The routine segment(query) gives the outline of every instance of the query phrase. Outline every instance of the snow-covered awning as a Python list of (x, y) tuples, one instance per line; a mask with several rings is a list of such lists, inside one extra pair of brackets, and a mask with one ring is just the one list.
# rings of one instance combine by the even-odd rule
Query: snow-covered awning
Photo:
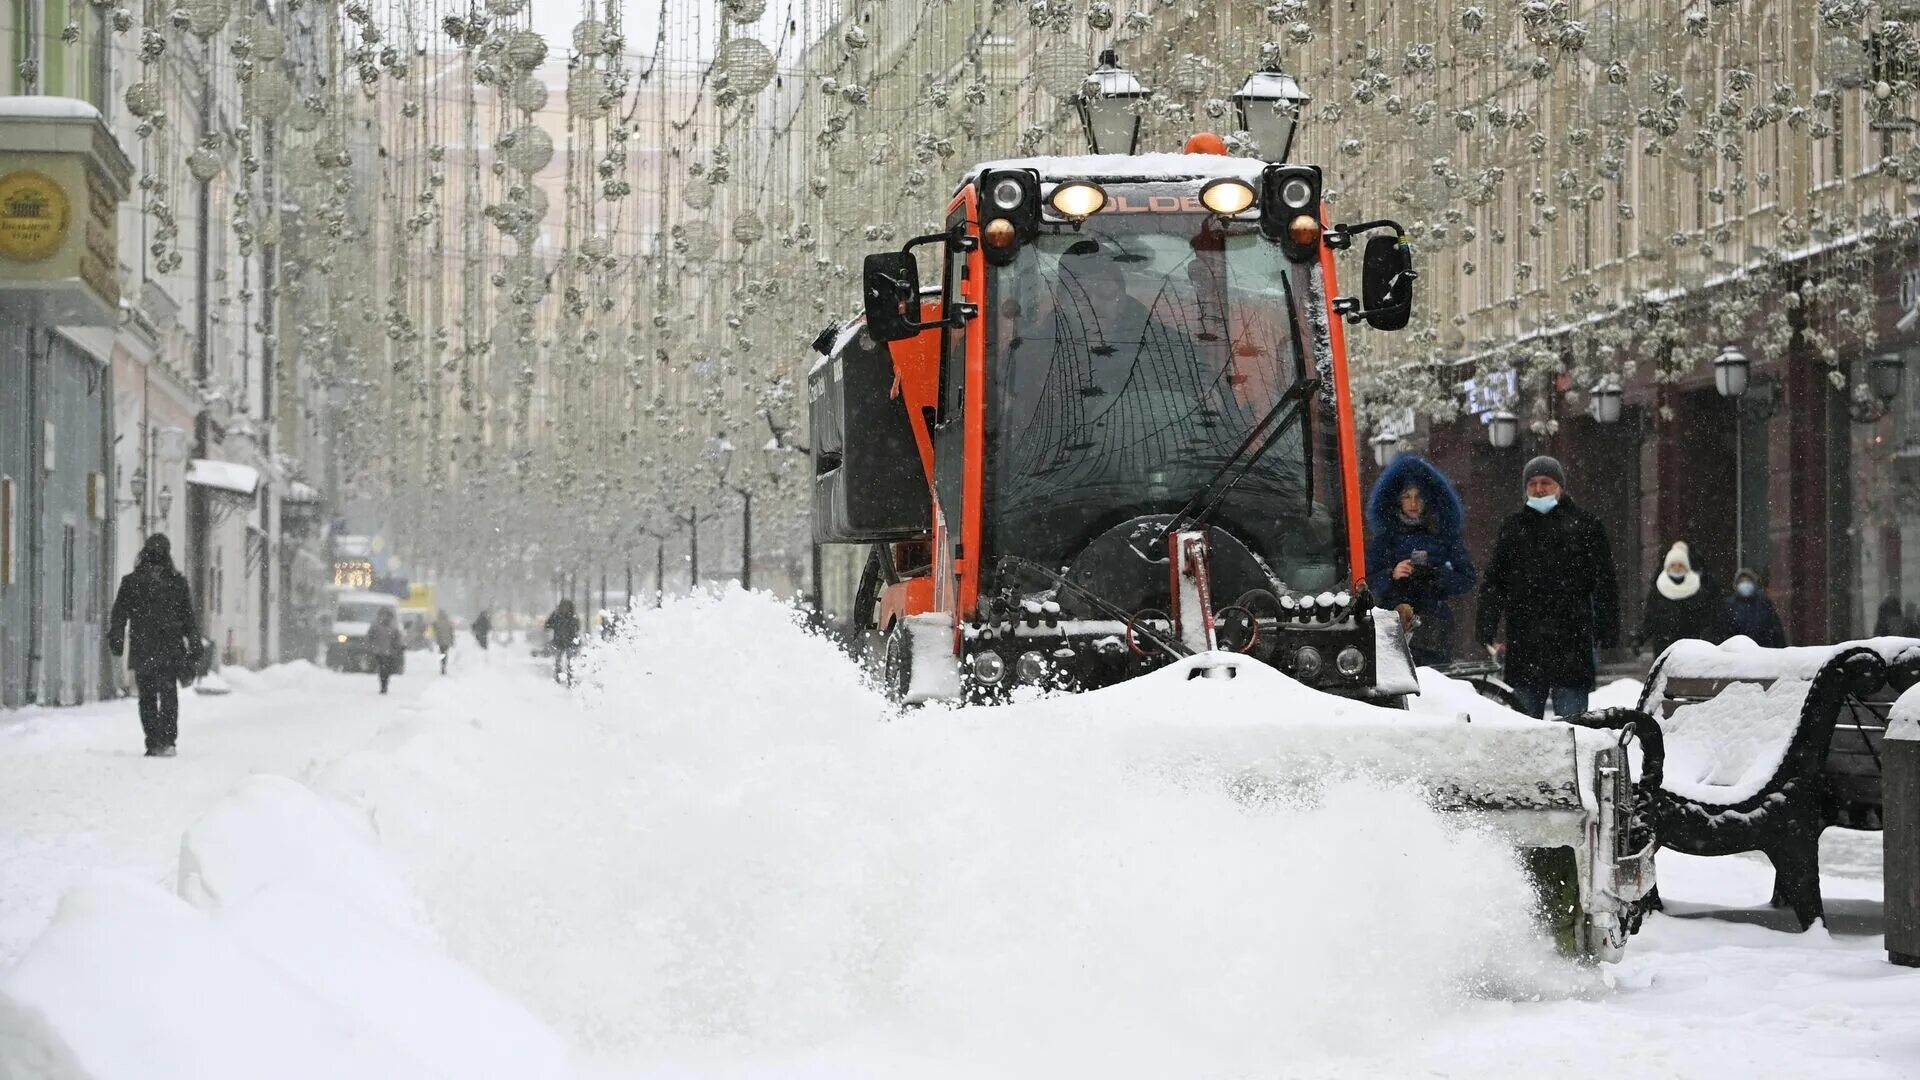
[(185, 482), (244, 496), (252, 496), (258, 488), (260, 479), (259, 470), (242, 464), (208, 459), (192, 459), (189, 463)]

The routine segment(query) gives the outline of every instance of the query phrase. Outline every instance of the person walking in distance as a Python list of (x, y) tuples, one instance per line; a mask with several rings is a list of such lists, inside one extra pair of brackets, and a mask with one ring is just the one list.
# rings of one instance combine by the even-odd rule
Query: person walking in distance
[(1530, 459), (1523, 471), (1525, 505), (1504, 521), (1484, 573), (1477, 613), (1477, 639), (1498, 654), (1504, 652), (1505, 677), (1526, 713), (1541, 718), (1549, 702), (1558, 717), (1585, 713), (1596, 675), (1596, 648), (1614, 648), (1620, 631), (1618, 587), (1608, 540), (1600, 520), (1578, 507), (1565, 491), (1566, 477), (1560, 462), (1550, 456)]
[(1726, 602), (1725, 624), (1729, 636), (1744, 636), (1765, 648), (1787, 648), (1789, 641), (1776, 608), (1760, 586), (1759, 575), (1751, 568), (1741, 568), (1737, 573), (1734, 594)]
[(545, 622), (555, 659), (555, 679), (569, 686), (572, 681), (572, 660), (579, 643), (580, 621), (571, 600), (562, 598)]
[(491, 624), (489, 612), (483, 608), (471, 623), (471, 630), (480, 649), (485, 651), (488, 647)]
[(367, 633), (366, 640), (367, 647), (374, 660), (379, 682), (379, 693), (388, 694), (390, 680), (399, 668), (405, 647), (404, 636), (396, 620), (393, 609), (382, 607)]
[(432, 628), (432, 636), (440, 658), (440, 673), (446, 674), (449, 654), (454, 642), (455, 632), (451, 621), (444, 609), (437, 612)]
[(175, 757), (178, 721), (178, 686), (190, 684), (200, 661), (201, 644), (187, 580), (170, 561), (170, 542), (164, 534), (153, 534), (144, 543), (133, 571), (122, 578), (112, 606), (108, 639), (109, 649), (117, 657), (125, 653), (129, 669), (134, 673), (139, 697), (139, 714), (145, 736), (147, 757)]

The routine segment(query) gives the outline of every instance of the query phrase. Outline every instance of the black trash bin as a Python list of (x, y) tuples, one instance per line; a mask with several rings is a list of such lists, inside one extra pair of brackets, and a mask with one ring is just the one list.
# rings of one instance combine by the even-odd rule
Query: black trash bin
[(1900, 715), (1913, 695), (1908, 693), (1895, 708), (1884, 745), (1883, 786), (1883, 812), (1885, 945), (1890, 963), (1920, 968), (1920, 719)]

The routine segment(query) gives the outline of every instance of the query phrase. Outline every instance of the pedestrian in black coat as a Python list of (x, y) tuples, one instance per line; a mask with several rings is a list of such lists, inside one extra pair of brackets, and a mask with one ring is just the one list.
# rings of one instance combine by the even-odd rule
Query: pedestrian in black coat
[(475, 618), (470, 627), (480, 649), (487, 650), (491, 626), (491, 621), (488, 611), (482, 610)]
[(578, 647), (581, 627), (580, 620), (571, 600), (562, 598), (546, 621), (545, 626), (549, 633), (549, 641), (554, 650), (556, 680), (571, 685), (572, 679), (571, 667), (573, 656)]
[(1565, 474), (1558, 460), (1544, 456), (1531, 459), (1522, 472), (1527, 504), (1504, 521), (1484, 573), (1477, 613), (1478, 640), (1495, 650), (1505, 634), (1505, 677), (1528, 714), (1542, 717), (1550, 699), (1557, 716), (1571, 716), (1585, 711), (1596, 677), (1596, 648), (1611, 648), (1617, 643), (1619, 631), (1618, 589), (1608, 540), (1600, 520), (1580, 509), (1565, 493)]
[(112, 608), (107, 642), (114, 656), (125, 654), (138, 688), (140, 717), (145, 736), (147, 756), (175, 756), (178, 720), (178, 685), (190, 684), (200, 661), (201, 645), (187, 581), (171, 562), (169, 539), (163, 534), (154, 534), (145, 541), (133, 571), (122, 578)]
[(1725, 624), (1728, 636), (1744, 636), (1766, 648), (1786, 648), (1789, 642), (1776, 608), (1761, 588), (1757, 574), (1752, 569), (1742, 568), (1737, 574), (1734, 594), (1726, 602)]
[(1657, 657), (1677, 640), (1694, 639), (1717, 644), (1725, 639), (1726, 599), (1685, 541), (1672, 545), (1659, 572), (1649, 586), (1640, 626), (1629, 642), (1636, 652), (1649, 648)]

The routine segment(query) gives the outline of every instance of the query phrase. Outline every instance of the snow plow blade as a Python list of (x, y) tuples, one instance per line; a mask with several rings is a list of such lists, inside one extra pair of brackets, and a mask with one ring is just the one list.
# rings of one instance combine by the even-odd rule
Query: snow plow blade
[[(1254, 804), (1309, 795), (1328, 782), (1358, 777), (1421, 792), (1436, 809), (1473, 815), (1510, 843), (1535, 855), (1571, 851), (1571, 865), (1542, 885), (1560, 899), (1561, 911), (1549, 913), (1564, 950), (1599, 961), (1617, 961), (1638, 924), (1642, 900), (1654, 886), (1653, 837), (1640, 819), (1629, 742), (1641, 713), (1612, 709), (1567, 722), (1536, 720), (1477, 705), (1481, 718), (1400, 710), (1314, 692), (1257, 660), (1211, 652), (1133, 681), (1114, 699), (1117, 711), (1168, 719), (1125, 728), (1142, 759), (1163, 762), (1184, 781), (1220, 783), (1238, 800)], [(1234, 669), (1230, 679), (1192, 679), (1200, 670)], [(1546, 860), (1530, 856), (1529, 866), (1568, 861), (1564, 852)]]

